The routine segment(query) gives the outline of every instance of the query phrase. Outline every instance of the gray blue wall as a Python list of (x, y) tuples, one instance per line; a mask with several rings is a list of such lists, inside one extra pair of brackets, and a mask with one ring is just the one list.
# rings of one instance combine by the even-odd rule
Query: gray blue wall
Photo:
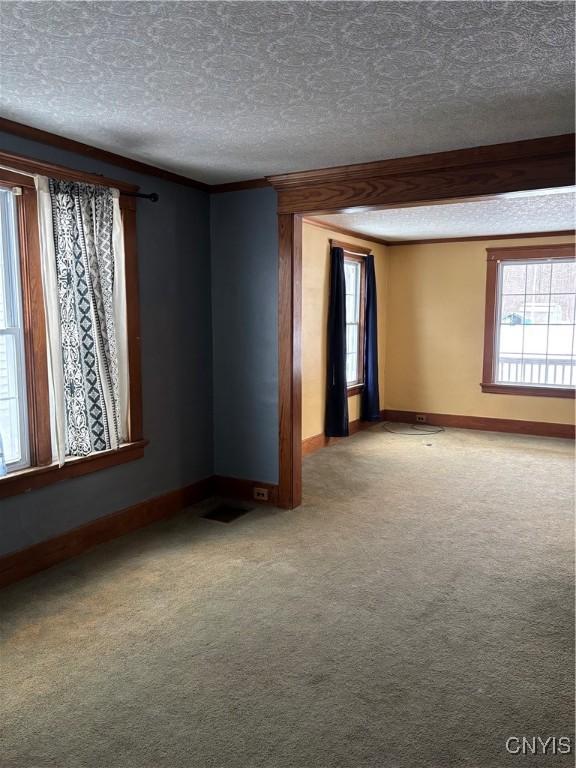
[(138, 202), (138, 249), (139, 259), (142, 343), (142, 378), (144, 405), (144, 434), (150, 441), (143, 459), (50, 486), (27, 494), (0, 500), (0, 554), (20, 549), (137, 502), (192, 483), (213, 474), (212, 373), (212, 323), (210, 282), (209, 199), (206, 193), (187, 187), (138, 174), (24, 139), (0, 133), (0, 149), (139, 184), (143, 191), (158, 191), (160, 203)]
[(268, 188), (211, 195), (211, 228), (214, 392), (214, 456), (215, 474), (274, 483), (278, 481), (278, 257), (276, 193)]

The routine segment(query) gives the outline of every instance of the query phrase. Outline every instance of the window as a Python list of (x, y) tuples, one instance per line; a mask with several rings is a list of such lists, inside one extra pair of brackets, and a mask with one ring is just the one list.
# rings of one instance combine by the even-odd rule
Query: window
[(483, 392), (563, 397), (573, 397), (576, 385), (576, 265), (573, 245), (488, 249), (486, 318), (483, 383)]
[[(138, 188), (126, 184), (0, 152), (0, 439), (2, 443), (0, 461), (0, 498), (141, 457), (143, 452), (139, 343), (137, 277), (135, 242), (135, 201), (129, 194)], [(32, 174), (44, 177), (48, 173), (53, 178), (119, 188), (124, 244), (125, 302), (128, 378), (126, 384), (130, 404), (126, 431), (129, 439), (111, 450), (83, 454), (67, 454), (61, 467), (54, 457), (55, 435), (51, 417), (51, 400), (49, 390), (49, 346), (54, 338), (47, 333), (38, 211), (40, 200)]]
[(0, 476), (28, 465), (29, 455), (27, 413), (25, 355), (23, 325), (21, 283), (15, 198), (12, 189), (0, 189)]
[(356, 394), (362, 389), (364, 382), (364, 346), (365, 267), (364, 256), (359, 254), (352, 250), (353, 246), (348, 246), (345, 250), (344, 268), (345, 276), (346, 311), (346, 377), (349, 395)]

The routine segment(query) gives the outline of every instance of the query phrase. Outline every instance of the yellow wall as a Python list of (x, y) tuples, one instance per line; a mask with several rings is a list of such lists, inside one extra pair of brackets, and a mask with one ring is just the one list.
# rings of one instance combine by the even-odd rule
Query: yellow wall
[(484, 394), (480, 390), (483, 355), (486, 267), (486, 248), (574, 242), (571, 237), (556, 237), (446, 243), (428, 245), (388, 247), (389, 290), (385, 303), (387, 318), (385, 407), (389, 409), (563, 423), (574, 423), (574, 401), (570, 399)]
[[(386, 247), (363, 240), (303, 223), (302, 257), (302, 438), (306, 438), (324, 433), (325, 382), (327, 343), (326, 337), (329, 289), (329, 238), (371, 248), (374, 255), (378, 306), (379, 369), (380, 403), (384, 408), (385, 329), (386, 315), (385, 300), (387, 285), (387, 272)], [(349, 417), (351, 421), (359, 418), (360, 408), (360, 396), (349, 397)]]

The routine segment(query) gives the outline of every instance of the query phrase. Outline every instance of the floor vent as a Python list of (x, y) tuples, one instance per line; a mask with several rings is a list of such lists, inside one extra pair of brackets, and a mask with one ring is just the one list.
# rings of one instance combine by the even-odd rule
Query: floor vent
[(230, 523), (249, 512), (252, 511), (252, 508), (244, 508), (225, 504), (222, 504), (206, 512), (202, 517), (204, 519), (225, 523)]

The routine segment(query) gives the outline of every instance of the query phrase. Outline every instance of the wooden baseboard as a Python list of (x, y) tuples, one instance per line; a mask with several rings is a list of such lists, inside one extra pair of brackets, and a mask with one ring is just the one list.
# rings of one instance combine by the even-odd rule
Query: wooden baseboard
[[(381, 412), (382, 421), (388, 421), (414, 424), (418, 423), (416, 416), (424, 415), (426, 419), (425, 424), (448, 427), (530, 435), (574, 439), (576, 432), (576, 426), (566, 424), (506, 419), (420, 412), (391, 410), (386, 409)], [(328, 438), (323, 433), (302, 440), (302, 455), (308, 455), (320, 449), (339, 442), (347, 438), (334, 437)], [(349, 424), (350, 435), (373, 426), (377, 422), (363, 422), (356, 420)]]
[[(278, 503), (278, 486), (263, 482), (220, 476), (213, 477), (214, 489), (214, 495), (247, 501), (275, 505)], [(268, 493), (268, 499), (259, 499), (255, 497), (255, 489), (262, 489)]]
[[(318, 434), (302, 440), (302, 456), (307, 455), (327, 446), (335, 444), (347, 438), (345, 437), (327, 437), (323, 434)], [(370, 428), (379, 422), (371, 421), (366, 421), (354, 420), (349, 423), (349, 433), (352, 435), (359, 431)]]
[(0, 557), (0, 587), (13, 583), (56, 564), (79, 555), (101, 544), (157, 521), (177, 514), (189, 506), (214, 496), (218, 496), (254, 502), (254, 488), (263, 488), (268, 491), (268, 500), (260, 503), (277, 504), (278, 486), (265, 483), (218, 476), (212, 476), (188, 486), (139, 503), (111, 514), (102, 517), (48, 540), (19, 551)]
[(174, 515), (189, 506), (213, 495), (213, 478), (210, 477), (191, 485), (136, 504), (111, 514), (102, 517), (46, 541), (41, 542), (30, 547), (4, 556), (0, 558), (0, 587), (27, 577), (58, 563), (76, 556), (102, 543), (116, 538), (161, 519)]
[(384, 420), (394, 422), (411, 423), (417, 423), (417, 415), (425, 416), (425, 424), (448, 427), (531, 435), (574, 439), (576, 428), (572, 425), (567, 424), (482, 417), (395, 410), (386, 409), (382, 412)]

